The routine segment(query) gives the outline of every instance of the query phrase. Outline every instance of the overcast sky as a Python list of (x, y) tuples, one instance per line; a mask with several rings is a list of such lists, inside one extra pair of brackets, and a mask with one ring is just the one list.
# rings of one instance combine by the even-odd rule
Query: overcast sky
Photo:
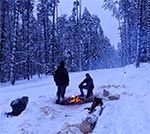
[[(84, 7), (88, 7), (87, 8), (91, 14), (93, 14), (98, 15), (101, 21), (101, 24), (104, 31), (104, 33), (110, 40), (112, 45), (116, 47), (118, 42), (120, 41), (118, 27), (118, 22), (115, 18), (111, 16), (111, 12), (108, 11), (103, 9), (104, 8), (101, 8), (103, 4), (103, 0), (82, 0), (82, 12), (84, 8)], [(73, 6), (73, 1), (77, 1), (75, 0), (60, 0), (59, 7), (59, 14), (66, 14), (71, 15), (72, 10)]]

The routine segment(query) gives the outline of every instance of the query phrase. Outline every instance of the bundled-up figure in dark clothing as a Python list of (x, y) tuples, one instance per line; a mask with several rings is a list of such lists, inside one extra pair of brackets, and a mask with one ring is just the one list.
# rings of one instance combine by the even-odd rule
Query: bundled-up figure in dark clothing
[(26, 96), (21, 97), (23, 98), (19, 98), (12, 101), (10, 105), (12, 108), (12, 112), (10, 112), (6, 113), (7, 117), (12, 116), (17, 116), (21, 114), (25, 109), (27, 105), (29, 98)]
[(59, 65), (55, 71), (54, 74), (54, 80), (56, 84), (57, 88), (57, 98), (56, 103), (60, 103), (64, 100), (66, 89), (66, 88), (69, 84), (69, 77), (67, 69), (65, 67), (65, 62), (63, 61), (62, 60), (59, 64)]
[(103, 103), (102, 98), (94, 97), (93, 103), (92, 103), (91, 107), (87, 108), (84, 108), (89, 110), (89, 114), (93, 112), (97, 106), (98, 106), (102, 107), (103, 105)]
[(80, 90), (81, 94), (81, 95), (79, 96), (84, 97), (84, 94), (83, 89), (86, 89), (87, 91), (86, 99), (87, 98), (88, 98), (93, 95), (93, 93), (94, 85), (93, 80), (89, 74), (90, 73), (86, 73), (85, 77), (86, 75), (86, 77), (79, 85)]

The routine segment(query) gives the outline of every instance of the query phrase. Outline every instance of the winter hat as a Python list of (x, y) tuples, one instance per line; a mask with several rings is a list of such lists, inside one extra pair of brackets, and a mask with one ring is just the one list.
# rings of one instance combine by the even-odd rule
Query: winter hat
[(85, 75), (86, 77), (90, 77), (89, 73), (86, 73)]
[(62, 61), (60, 61), (59, 65), (60, 63), (60, 66), (64, 67), (65, 65), (65, 63), (62, 59)]

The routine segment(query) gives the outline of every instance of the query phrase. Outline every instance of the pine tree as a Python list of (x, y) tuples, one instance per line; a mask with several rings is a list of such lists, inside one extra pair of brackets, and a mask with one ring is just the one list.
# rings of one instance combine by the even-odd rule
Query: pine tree
[[(31, 38), (31, 25), (30, 27), (31, 21), (30, 22), (32, 15), (33, 5), (32, 0), (27, 0), (23, 1), (20, 1), (20, 8), (19, 12), (20, 10), (21, 20), (22, 18), (21, 28), (19, 30), (19, 34), (20, 36), (19, 41), (22, 45), (19, 49), (20, 51), (23, 47), (24, 49), (24, 57), (18, 61), (21, 63), (17, 65), (18, 68), (23, 65), (24, 66), (22, 72), (24, 72), (23, 77), (24, 75), (24, 79), (28, 79), (29, 81), (31, 74), (31, 69), (32, 71), (31, 64), (31, 51), (30, 53), (32, 39)], [(19, 56), (20, 58), (20, 55)]]
[[(42, 30), (41, 42), (42, 56), (42, 61), (41, 61), (43, 65), (43, 72), (45, 72), (45, 69), (50, 68), (50, 60), (53, 65), (54, 63), (53, 64), (52, 60), (54, 56), (54, 55), (50, 53), (53, 53), (53, 49), (54, 49), (53, 46), (51, 48), (50, 43), (51, 42), (50, 39), (53, 38), (54, 38), (53, 32), (51, 34), (52, 34), (52, 38), (50, 34), (51, 31), (52, 26), (53, 27), (49, 18), (49, 17), (53, 15), (52, 13), (55, 12), (52, 10), (56, 10), (53, 8), (55, 7), (53, 2), (54, 2), (56, 1), (48, 0), (49, 1), (45, 0), (39, 0), (39, 2), (37, 6), (37, 10), (38, 12), (37, 17), (40, 25), (39, 25)], [(50, 52), (51, 50), (52, 52)], [(51, 59), (50, 57), (51, 55)], [(53, 31), (53, 28), (52, 30)]]
[(74, 2), (74, 6), (73, 11), (75, 15), (76, 19), (75, 21), (76, 25), (76, 34), (75, 38), (76, 52), (76, 56), (77, 60), (76, 58), (78, 71), (82, 71), (82, 67), (81, 56), (82, 51), (81, 50), (81, 38), (80, 40), (81, 33), (80, 29), (81, 27), (80, 28), (81, 24), (80, 12), (79, 14), (80, 9), (78, 8), (80, 8), (80, 4), (82, 4), (77, 0)]
[(91, 53), (92, 49), (91, 51), (90, 46), (91, 44), (92, 46), (91, 41), (92, 43), (91, 38), (91, 29), (92, 17), (90, 13), (87, 8), (85, 8), (82, 16), (82, 24), (81, 22), (82, 30), (82, 54), (83, 52), (82, 56), (83, 58), (82, 63), (84, 67), (83, 69), (85, 70), (89, 70), (90, 68), (91, 57)]

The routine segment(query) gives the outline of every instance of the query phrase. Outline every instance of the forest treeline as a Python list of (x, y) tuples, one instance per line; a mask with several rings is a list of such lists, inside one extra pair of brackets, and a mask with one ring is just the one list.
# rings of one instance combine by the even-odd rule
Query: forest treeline
[(0, 83), (10, 82), (14, 85), (16, 80), (26, 79), (30, 79), (35, 75), (41, 76), (43, 74), (52, 74), (60, 60), (65, 60), (68, 71), (73, 72), (97, 69), (119, 67), (134, 63), (139, 67), (140, 62), (148, 62), (150, 59), (150, 47), (149, 43), (150, 37), (150, 0), (121, 0), (118, 2), (115, 0), (104, 0), (103, 8), (108, 9), (114, 14), (112, 14), (118, 21), (118, 28), (120, 35), (121, 42), (118, 45), (117, 51), (111, 44), (109, 38), (105, 35), (102, 27), (100, 18), (96, 15), (92, 15), (88, 10), (88, 7), (83, 9), (81, 14), (81, 0), (74, 0), (71, 16), (63, 15), (59, 16), (58, 13), (59, 2), (62, 1), (54, 0), (1, 0), (0, 3)]

